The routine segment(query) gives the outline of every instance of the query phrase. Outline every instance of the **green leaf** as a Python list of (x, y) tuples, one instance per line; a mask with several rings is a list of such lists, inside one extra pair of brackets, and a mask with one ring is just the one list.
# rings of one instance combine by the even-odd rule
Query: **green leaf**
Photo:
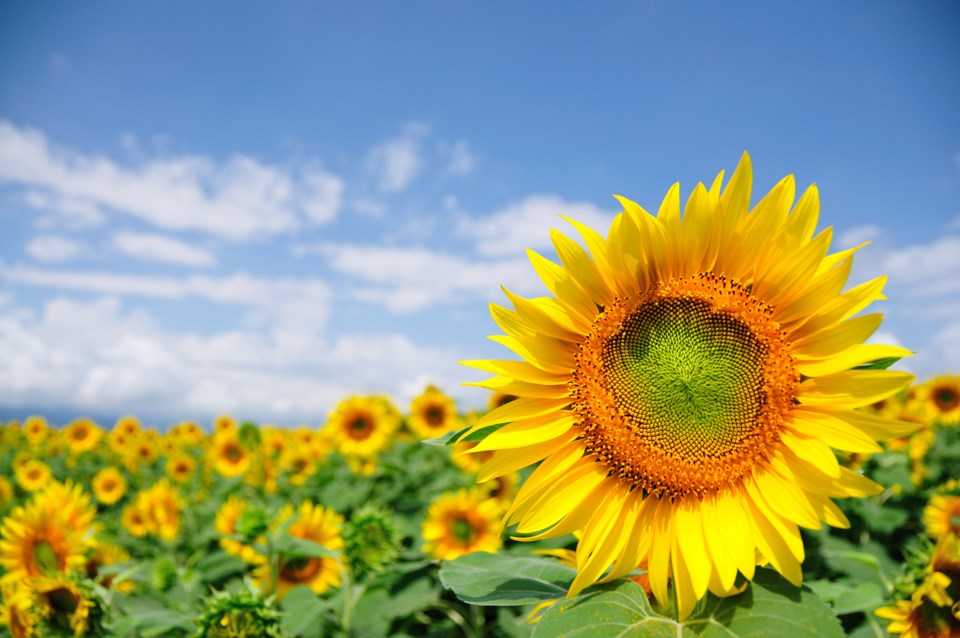
[(439, 437), (422, 441), (425, 444), (436, 446), (448, 446), (456, 443), (471, 442), (478, 442), (483, 440), (490, 434), (503, 427), (507, 423), (501, 423), (484, 427), (468, 435), (465, 434), (473, 427), (469, 426), (457, 431), (452, 431)]
[(537, 603), (564, 597), (576, 573), (574, 569), (561, 564), (554, 559), (543, 557), (520, 557), (480, 552), (466, 555), (451, 561), (445, 561), (440, 570), (440, 579), (443, 586), (451, 590), (463, 601), (470, 604), (496, 606), (514, 606)]
[(279, 554), (287, 558), (314, 558), (337, 557), (339, 553), (311, 540), (285, 535), (281, 535), (274, 540), (274, 550)]
[(835, 614), (842, 615), (859, 612), (871, 611), (883, 605), (887, 601), (882, 587), (875, 582), (814, 580), (806, 583), (815, 593), (832, 606)]
[(117, 598), (118, 606), (126, 616), (136, 619), (137, 635), (149, 638), (168, 635), (176, 629), (192, 632), (195, 628), (193, 617), (176, 610), (164, 606), (159, 602), (151, 598), (138, 596)]
[(221, 550), (217, 550), (200, 558), (196, 563), (195, 568), (202, 576), (204, 580), (209, 583), (217, 582), (229, 576), (247, 571), (248, 567), (248, 563), (237, 557), (229, 554)]
[(798, 589), (770, 570), (758, 569), (753, 582), (742, 594), (728, 598), (719, 598), (710, 594), (698, 603), (691, 616), (683, 622), (657, 614), (652, 608), (641, 587), (632, 581), (623, 580), (593, 588), (586, 593), (555, 605), (546, 610), (534, 630), (532, 638), (600, 638), (616, 636), (678, 638), (688, 637), (715, 638), (773, 637), (786, 636), (793, 638), (842, 638), (843, 634), (840, 624), (829, 607), (808, 589)]
[(283, 624), (284, 630), (288, 635), (304, 638), (321, 638), (325, 635), (325, 613), (334, 606), (334, 601), (320, 598), (308, 586), (300, 585), (291, 589), (284, 598), (281, 606), (284, 612)]
[(859, 370), (883, 370), (888, 368), (901, 359), (901, 357), (886, 357), (888, 358), (883, 358), (870, 362), (865, 363), (855, 367), (852, 369)]

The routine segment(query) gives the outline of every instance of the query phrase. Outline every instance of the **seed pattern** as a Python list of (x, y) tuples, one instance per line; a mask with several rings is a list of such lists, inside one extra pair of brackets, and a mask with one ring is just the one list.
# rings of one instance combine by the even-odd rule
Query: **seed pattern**
[(618, 301), (603, 310), (581, 346), (571, 384), (575, 412), (587, 453), (609, 467), (612, 474), (634, 487), (660, 497), (678, 498), (693, 492), (701, 496), (737, 482), (768, 458), (791, 408), (799, 378), (788, 352), (789, 346), (779, 325), (772, 318), (773, 310), (752, 296), (748, 288), (730, 279), (708, 272), (685, 278), (673, 279), (643, 293), (630, 302)]

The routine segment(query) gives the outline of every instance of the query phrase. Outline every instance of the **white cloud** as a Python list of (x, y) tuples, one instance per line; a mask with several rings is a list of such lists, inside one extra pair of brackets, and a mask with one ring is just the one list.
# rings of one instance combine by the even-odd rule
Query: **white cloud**
[(386, 212), (386, 206), (382, 203), (376, 200), (367, 198), (358, 198), (352, 202), (351, 207), (357, 212), (362, 215), (370, 217), (382, 217)]
[(26, 244), (26, 251), (30, 256), (39, 261), (52, 262), (68, 261), (82, 254), (86, 251), (85, 243), (59, 235), (46, 235), (36, 237)]
[(566, 234), (578, 237), (576, 231), (559, 217), (566, 215), (596, 230), (603, 236), (606, 232), (615, 214), (606, 212), (591, 203), (581, 202), (567, 202), (557, 195), (540, 194), (529, 196), (519, 202), (481, 218), (463, 218), (457, 229), (460, 235), (472, 239), (479, 254), (489, 256), (523, 255), (527, 248), (541, 249), (552, 246), (549, 231), (552, 227), (560, 229)]
[(421, 140), (429, 131), (428, 127), (419, 123), (412, 123), (407, 125), (401, 136), (386, 141), (371, 148), (367, 158), (367, 166), (376, 178), (380, 189), (389, 192), (399, 192), (405, 190), (421, 170), (423, 162), (421, 156)]
[(960, 269), (960, 236), (945, 236), (926, 244), (918, 244), (890, 251), (883, 260), (881, 270), (889, 274), (892, 285), (908, 285), (910, 296), (933, 296), (960, 291), (960, 277), (956, 277)]
[(474, 170), (476, 161), (470, 149), (469, 144), (465, 141), (461, 140), (451, 145), (447, 151), (449, 158), (449, 162), (446, 169), (449, 174), (460, 176), (464, 176), (470, 174)]
[(68, 202), (74, 207), (86, 207), (88, 212), (107, 209), (137, 217), (161, 228), (176, 230), (198, 230), (233, 239), (244, 239), (265, 233), (269, 234), (293, 231), (299, 227), (301, 214), (317, 224), (331, 221), (339, 206), (339, 179), (311, 166), (297, 173), (263, 164), (250, 157), (237, 154), (221, 164), (206, 156), (188, 155), (150, 159), (129, 167), (120, 165), (108, 157), (85, 154), (53, 146), (42, 132), (0, 121), (0, 179), (43, 192), (47, 198), (42, 204), (55, 209), (59, 202)]
[(302, 200), (300, 205), (311, 221), (317, 224), (325, 224), (335, 219), (341, 207), (344, 185), (343, 180), (316, 167), (313, 167), (303, 171), (301, 178)]
[(207, 336), (166, 331), (150, 314), (125, 309), (118, 297), (108, 296), (84, 302), (59, 296), (46, 302), (39, 313), (9, 311), (0, 314), (0, 348), (6, 355), (0, 359), (0, 406), (30, 408), (67, 409), (76, 413), (113, 411), (147, 414), (173, 422), (186, 418), (209, 418), (226, 411), (242, 419), (268, 420), (291, 425), (299, 423), (322, 424), (337, 401), (351, 394), (381, 392), (395, 396), (403, 409), (413, 390), (404, 383), (422, 373), (454, 385), (461, 378), (456, 353), (421, 347), (403, 335), (344, 335), (331, 342), (317, 338), (301, 341), (299, 349), (291, 350), (273, 335), (252, 329), (227, 331)]
[(67, 290), (92, 292), (114, 296), (127, 295), (163, 299), (203, 299), (211, 302), (235, 304), (247, 307), (255, 311), (251, 318), (277, 322), (278, 328), (301, 334), (313, 333), (323, 328), (328, 317), (330, 292), (327, 283), (319, 279), (273, 278), (254, 277), (242, 272), (223, 277), (216, 277), (195, 275), (183, 278), (141, 275), (132, 275), (92, 271), (77, 271), (8, 266), (0, 263), (0, 279), (17, 284)]
[(52, 214), (38, 219), (38, 226), (45, 227), (64, 227), (70, 229), (81, 229), (98, 226), (105, 222), (106, 216), (100, 208), (92, 202), (55, 193), (49, 193), (31, 190), (23, 193), (22, 198), (25, 204), (36, 210), (47, 212)]
[(210, 252), (170, 237), (156, 234), (125, 232), (114, 234), (113, 241), (114, 246), (124, 253), (141, 260), (166, 262), (195, 267), (206, 267), (214, 265), (216, 261), (215, 256)]
[(503, 297), (498, 286), (502, 283), (522, 294), (542, 289), (532, 268), (524, 255), (511, 259), (476, 262), (454, 255), (434, 252), (420, 248), (387, 248), (376, 246), (356, 246), (328, 244), (318, 248), (335, 270), (362, 281), (367, 285), (353, 287), (353, 294), (356, 298), (386, 307), (389, 311), (397, 313), (412, 313), (443, 303), (451, 303), (477, 297), (491, 299)]
[(835, 248), (838, 250), (848, 249), (867, 241), (874, 241), (881, 237), (883, 231), (880, 226), (872, 224), (867, 224), (856, 226), (845, 231), (838, 236), (835, 243)]

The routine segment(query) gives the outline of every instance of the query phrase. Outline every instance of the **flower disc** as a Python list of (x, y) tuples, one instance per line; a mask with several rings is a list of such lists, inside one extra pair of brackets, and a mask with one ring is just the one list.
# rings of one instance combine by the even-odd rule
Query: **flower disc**
[(784, 416), (790, 409), (798, 376), (786, 354), (783, 333), (770, 317), (771, 310), (758, 302), (741, 285), (720, 278), (699, 276), (673, 282), (638, 299), (629, 307), (618, 302), (600, 314), (581, 348), (572, 377), (574, 404), (587, 454), (594, 454), (619, 478), (654, 495), (680, 498), (690, 493), (713, 492), (744, 477), (760, 459), (768, 458), (770, 445), (778, 440)]

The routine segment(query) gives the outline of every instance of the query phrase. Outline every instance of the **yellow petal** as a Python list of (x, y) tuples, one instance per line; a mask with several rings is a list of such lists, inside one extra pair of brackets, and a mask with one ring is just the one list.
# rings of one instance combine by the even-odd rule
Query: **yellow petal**
[(862, 431), (835, 417), (831, 413), (823, 411), (814, 412), (801, 409), (796, 409), (792, 412), (793, 428), (805, 436), (818, 438), (833, 448), (854, 452), (874, 453), (882, 450), (876, 441)]
[(797, 397), (802, 405), (825, 406), (852, 409), (869, 405), (894, 394), (908, 385), (915, 378), (911, 373), (887, 370), (850, 370), (830, 375), (807, 379), (800, 384)]
[(699, 497), (686, 497), (675, 509), (677, 545), (689, 572), (694, 595), (696, 600), (704, 595), (707, 589), (712, 568), (712, 562), (708, 555), (703, 529), (703, 522), (699, 509)]
[(555, 439), (567, 433), (575, 424), (575, 419), (569, 411), (564, 411), (516, 421), (508, 424), (489, 434), (470, 451), (479, 452), (501, 449), (511, 449), (536, 445), (542, 441)]
[(515, 421), (563, 411), (570, 404), (569, 400), (563, 399), (537, 399), (521, 397), (513, 401), (507, 403), (492, 410), (479, 419), (470, 431), (475, 432), (487, 426)]
[(847, 320), (813, 334), (803, 337), (794, 337), (793, 342), (793, 352), (806, 357), (825, 357), (835, 355), (851, 347), (861, 343), (877, 330), (882, 320), (882, 314), (874, 313)]
[(673, 504), (667, 499), (658, 499), (658, 504), (653, 519), (653, 526), (648, 567), (649, 579), (652, 593), (658, 602), (665, 604), (669, 601), (667, 588), (670, 570), (670, 555), (673, 542), (674, 532)]
[(903, 347), (878, 344), (857, 344), (830, 357), (821, 359), (809, 359), (798, 357), (796, 364), (797, 371), (808, 377), (822, 376), (832, 374), (856, 367), (872, 361), (888, 358), (900, 358), (912, 356), (912, 352)]

